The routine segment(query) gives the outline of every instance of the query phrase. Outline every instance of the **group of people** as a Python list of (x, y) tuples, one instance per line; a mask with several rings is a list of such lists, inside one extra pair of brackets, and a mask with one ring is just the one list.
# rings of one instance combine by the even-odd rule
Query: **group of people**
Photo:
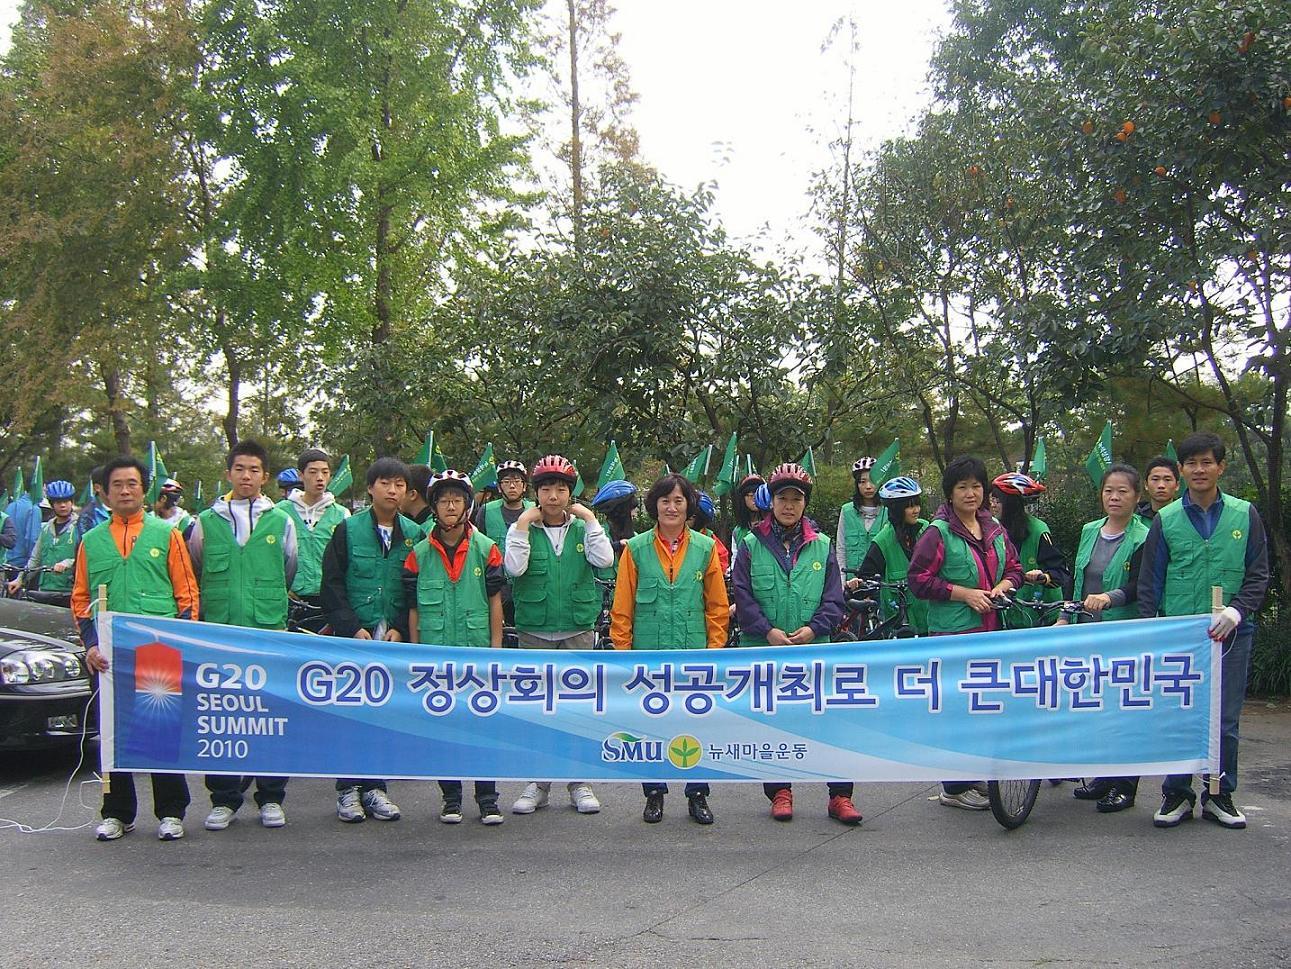
[[(95, 590), (104, 585), (113, 611), (206, 620), (264, 629), (285, 629), (292, 597), (319, 606), (334, 637), (484, 648), (503, 646), (504, 629), (512, 625), (519, 648), (592, 649), (602, 608), (599, 580), (614, 580), (608, 635), (616, 650), (723, 648), (738, 623), (741, 645), (824, 649), (845, 615), (847, 591), (869, 575), (885, 578), (884, 614), (898, 607), (888, 588), (909, 587), (908, 622), (922, 635), (976, 633), (1035, 622), (1035, 611), (1000, 603), (1076, 599), (1083, 604), (1082, 621), (1210, 613), (1212, 585), (1224, 588), (1224, 609), (1211, 620), (1210, 635), (1224, 644), (1220, 793), (1202, 792), (1202, 815), (1227, 828), (1246, 826), (1231, 797), (1237, 781), (1237, 735), (1254, 627), (1268, 582), (1268, 549), (1260, 517), (1252, 505), (1220, 490), (1225, 444), (1212, 434), (1193, 434), (1180, 445), (1177, 463), (1164, 457), (1149, 462), (1144, 502), (1139, 472), (1123, 463), (1108, 467), (1100, 486), (1104, 515), (1086, 525), (1070, 568), (1046, 525), (1027, 509), (1045, 486), (1023, 473), (990, 477), (981, 459), (953, 459), (942, 474), (940, 507), (925, 520), (922, 486), (910, 476), (872, 483), (873, 458), (854, 464), (855, 497), (843, 507), (833, 543), (807, 513), (814, 482), (804, 467), (789, 463), (739, 482), (730, 550), (713, 531), (713, 502), (682, 475), (664, 474), (643, 496), (627, 481), (610, 482), (587, 507), (575, 500), (576, 468), (564, 456), (547, 455), (530, 469), (515, 459), (498, 464), (498, 498), (480, 504), (469, 475), (379, 458), (366, 471), (367, 508), (350, 515), (327, 490), (332, 470), (329, 455), (313, 448), (300, 455), (290, 494), (276, 503), (262, 492), (270, 478), (268, 454), (256, 441), (239, 442), (226, 457), (230, 492), (193, 517), (180, 507), (181, 487), (169, 481), (154, 511), (144, 510), (148, 471), (133, 457), (116, 458), (100, 471), (106, 518), (51, 554), (70, 564), (72, 605), (93, 671), (107, 670), (93, 626)], [(283, 826), (286, 778), (207, 776), (211, 805), (204, 827), (217, 832), (232, 823), (252, 786), (262, 825)], [(336, 781), (338, 819), (351, 823), (401, 817), (382, 778), (349, 778)], [(104, 798), (99, 840), (114, 840), (133, 828), (137, 807), (132, 775), (112, 773)], [(162, 840), (181, 838), (189, 794), (184, 776), (153, 774), (154, 804)], [(1154, 824), (1171, 828), (1194, 814), (1193, 777), (1168, 776)], [(1138, 778), (1097, 778), (1075, 790), (1107, 813), (1133, 806)], [(830, 782), (826, 814), (845, 825), (861, 823), (852, 781)], [(983, 781), (960, 780), (942, 785), (941, 804), (971, 810), (987, 809)], [(496, 783), (477, 780), (473, 793), (482, 824), (502, 824)], [(529, 815), (549, 804), (551, 784), (537, 779), (525, 786), (510, 810)], [(780, 781), (763, 785), (773, 819), (793, 819), (793, 786)], [(714, 823), (708, 784), (686, 784), (688, 815), (699, 824)], [(444, 778), (440, 821), (462, 822), (463, 785)], [(601, 806), (589, 782), (568, 783), (570, 803), (579, 813), (596, 814)], [(662, 820), (667, 784), (643, 784), (645, 823)], [(70, 528), (71, 504), (56, 508), (51, 542)], [(653, 527), (637, 534), (633, 516), (641, 504)]]

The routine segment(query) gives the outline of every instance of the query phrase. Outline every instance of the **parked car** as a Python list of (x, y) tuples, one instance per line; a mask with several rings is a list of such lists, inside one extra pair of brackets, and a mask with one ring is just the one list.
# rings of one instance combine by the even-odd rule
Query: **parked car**
[(84, 653), (70, 609), (25, 600), (0, 598), (0, 750), (30, 749), (77, 742), (83, 733), (97, 735), (97, 710), (87, 706), (92, 690)]

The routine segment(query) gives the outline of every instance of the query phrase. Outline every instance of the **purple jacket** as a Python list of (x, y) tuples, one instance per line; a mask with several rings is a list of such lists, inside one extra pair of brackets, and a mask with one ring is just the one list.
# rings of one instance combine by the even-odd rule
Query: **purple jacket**
[[(753, 594), (751, 582), (750, 555), (740, 554), (734, 558), (732, 566), (732, 586), (737, 618), (742, 631), (755, 638), (765, 638), (772, 626)], [(844, 613), (844, 598), (841, 577), (835, 557), (831, 554), (825, 558), (825, 583), (820, 602), (808, 624), (817, 638), (828, 638), (841, 620)], [(771, 550), (771, 515), (752, 526), (751, 533)], [(820, 534), (811, 522), (804, 517), (802, 521), (804, 545), (818, 538)], [(795, 630), (781, 630), (789, 634)]]
[[(1002, 527), (984, 506), (977, 511), (977, 519), (982, 531), (981, 540), (974, 538), (948, 504), (944, 503), (933, 517), (948, 522), (951, 532), (965, 541), (974, 555), (978, 570), (977, 588), (990, 592), (994, 584), (989, 578), (995, 574), (999, 563), (993, 546), (996, 535), (1003, 535), (1005, 552), (1003, 578), (1012, 582), (1015, 589), (1020, 588), (1023, 581), (1022, 572), (1016, 550)], [(926, 529), (917, 541), (912, 552), (908, 575), (909, 587), (914, 595), (923, 599), (944, 601), (950, 598), (952, 584), (939, 576), (945, 557), (945, 550), (940, 531), (931, 527)], [(982, 617), (982, 625), (972, 632), (1000, 629), (999, 614), (992, 612)]]

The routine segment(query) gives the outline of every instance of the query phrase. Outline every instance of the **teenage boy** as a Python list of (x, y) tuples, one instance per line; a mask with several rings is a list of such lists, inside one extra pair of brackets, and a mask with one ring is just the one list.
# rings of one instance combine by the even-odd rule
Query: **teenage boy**
[(433, 477), (432, 469), (426, 464), (415, 464), (409, 466), (410, 477), (408, 486), (400, 506), (400, 513), (411, 519), (422, 528), (423, 532), (427, 532), (433, 525), (433, 510), (428, 495), (429, 487)]
[(111, 519), (106, 492), (105, 466), (96, 466), (90, 472), (91, 480), (92, 500), (78, 513), (75, 535), (75, 540), (78, 546), (84, 536), (93, 528)]
[(277, 506), (293, 520), (298, 544), (298, 565), (290, 592), (297, 598), (317, 604), (321, 587), (323, 554), (336, 528), (350, 514), (328, 489), (332, 475), (331, 458), (326, 452), (316, 448), (308, 448), (299, 455), (296, 469), (301, 482)]
[[(71, 603), (86, 650), (86, 664), (99, 675), (110, 669), (108, 660), (99, 650), (94, 616), (99, 587), (106, 586), (108, 607), (111, 611), (187, 619), (195, 619), (199, 605), (198, 587), (182, 535), (168, 525), (144, 513), (143, 503), (147, 487), (147, 469), (136, 457), (122, 456), (109, 461), (100, 472), (113, 511), (109, 519), (84, 534), (77, 550)], [(102, 822), (95, 830), (99, 841), (117, 840), (134, 828), (137, 804), (133, 773), (112, 771), (102, 805)], [(184, 774), (151, 774), (155, 815), (159, 821), (158, 838), (174, 841), (184, 836), (183, 818), (191, 797)]]
[[(501, 648), (503, 633), (501, 592), (506, 583), (502, 555), (495, 543), (468, 522), (474, 494), (468, 474), (450, 469), (432, 479), (428, 493), (436, 524), (428, 536), (417, 543), (404, 561), (402, 575), (409, 612), (408, 625), (411, 641), (441, 646)], [(498, 795), (495, 781), (477, 780), (473, 789), (482, 824), (499, 825), (505, 820), (498, 808)], [(462, 781), (439, 780), (443, 800), (440, 821), (455, 825), (462, 820)]]
[(1166, 456), (1161, 455), (1151, 459), (1146, 466), (1144, 482), (1146, 498), (1138, 504), (1135, 512), (1149, 524), (1164, 507), (1177, 499), (1180, 481), (1178, 463)]
[(534, 507), (536, 503), (526, 497), (528, 485), (528, 472), (525, 465), (517, 460), (507, 460), (498, 464), (497, 475), (501, 497), (481, 505), (474, 515), (474, 525), (494, 541), (500, 549), (504, 547), (508, 529), (515, 524), (523, 512)]
[[(547, 455), (533, 467), (533, 479), (538, 499), (537, 507), (525, 510), (507, 532), (504, 559), (507, 573), (512, 578), (517, 633), (520, 648), (593, 649), (595, 644), (594, 626), (601, 612), (601, 596), (592, 570), (613, 565), (613, 550), (606, 532), (589, 509), (570, 499), (578, 474), (572, 462), (559, 455)], [(528, 814), (547, 805), (550, 782), (530, 782), (513, 805), (513, 813)], [(598, 813), (601, 805), (587, 782), (570, 782), (567, 790), (578, 813)]]
[[(1224, 607), (1211, 621), (1209, 636), (1223, 648), (1219, 795), (1202, 792), (1202, 816), (1227, 828), (1242, 829), (1247, 820), (1231, 799), (1237, 784), (1239, 720), (1244, 698), (1254, 631), (1254, 619), (1263, 602), (1269, 581), (1269, 555), (1264, 525), (1254, 505), (1220, 491), (1219, 480), (1225, 469), (1226, 446), (1216, 434), (1197, 433), (1187, 436), (1178, 448), (1179, 464), (1187, 488), (1181, 499), (1160, 509), (1144, 541), (1138, 591), (1139, 613), (1144, 617), (1210, 614), (1212, 586), (1222, 586)], [(1167, 776), (1163, 784), (1163, 802), (1153, 819), (1157, 827), (1173, 827), (1192, 817), (1195, 803), (1191, 774)]]
[[(403, 562), (423, 535), (420, 525), (398, 512), (410, 478), (409, 468), (399, 459), (385, 457), (377, 459), (368, 469), (365, 480), (371, 505), (338, 524), (323, 556), (321, 601), (335, 636), (367, 641), (408, 642), (407, 611), (402, 575)], [(337, 779), (337, 819), (349, 823), (363, 822), (367, 816), (386, 821), (398, 820), (402, 813), (387, 795), (386, 780), (374, 778)]]
[[(627, 540), (619, 561), (611, 619), (610, 635), (615, 649), (689, 649), (722, 648), (726, 642), (729, 620), (729, 606), (717, 539), (687, 528), (687, 521), (696, 514), (700, 493), (680, 474), (668, 474), (655, 483), (645, 497), (645, 508), (657, 527)], [(707, 800), (710, 790), (708, 783), (686, 783), (689, 816), (701, 825), (713, 824), (714, 816)], [(647, 824), (662, 821), (667, 783), (651, 782), (642, 785), (646, 800), (642, 818)]]
[(75, 554), (75, 527), (72, 519), (74, 488), (70, 482), (56, 479), (45, 486), (45, 496), (50, 502), (53, 518), (42, 524), (39, 536), (26, 565), (26, 571), (17, 575), (8, 585), (8, 592), (12, 597), (21, 589), (27, 572), (48, 568), (54, 571), (40, 573), (36, 587), (41, 592), (70, 593), (73, 583), (73, 570)]
[[(735, 560), (732, 583), (737, 615), (742, 633), (741, 646), (805, 646), (828, 643), (845, 610), (842, 579), (828, 539), (804, 516), (813, 486), (811, 475), (798, 464), (781, 464), (766, 482), (771, 498), (771, 515), (753, 526)], [(852, 782), (829, 782), (828, 816), (845, 824), (858, 825), (863, 818), (854, 805)], [(777, 821), (790, 821), (793, 816), (792, 787), (788, 782), (764, 783), (764, 792), (771, 802), (771, 816)]]
[[(297, 538), (293, 520), (262, 492), (269, 479), (269, 456), (264, 446), (253, 440), (242, 440), (231, 449), (225, 462), (231, 490), (198, 515), (188, 537), (188, 550), (202, 590), (202, 620), (259, 629), (286, 629), (289, 589), (297, 570)], [(283, 806), (287, 777), (244, 777), (233, 775), (206, 775), (205, 782), (212, 806), (203, 824), (208, 831), (226, 830), (244, 801), (243, 792), (255, 782), (254, 796), (263, 827), (281, 828), (286, 822)]]

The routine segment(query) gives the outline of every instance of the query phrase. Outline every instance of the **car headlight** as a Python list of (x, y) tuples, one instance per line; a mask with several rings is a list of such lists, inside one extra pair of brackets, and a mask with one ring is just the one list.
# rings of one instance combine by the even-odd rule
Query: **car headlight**
[(34, 649), (14, 652), (0, 659), (0, 685), (25, 685), (57, 682), (85, 677), (84, 668), (78, 655), (69, 651)]

